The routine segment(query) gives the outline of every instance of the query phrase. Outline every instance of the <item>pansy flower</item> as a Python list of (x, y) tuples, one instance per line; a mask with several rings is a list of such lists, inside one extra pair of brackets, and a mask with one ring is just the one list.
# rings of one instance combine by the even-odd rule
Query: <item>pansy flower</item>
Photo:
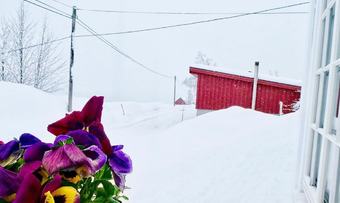
[(28, 133), (25, 133), (20, 136), (19, 140), (13, 140), (8, 142), (8, 143), (0, 145), (0, 166), (4, 167), (13, 163), (17, 161), (21, 156), (24, 150), (37, 143), (41, 142), (39, 139), (32, 135)]
[(123, 145), (115, 145), (117, 146), (112, 146), (112, 150), (113, 152), (108, 158), (109, 165), (112, 170), (114, 179), (117, 186), (124, 190), (125, 187), (125, 175), (132, 172), (132, 163), (131, 159), (127, 154), (122, 151), (123, 147)]
[(68, 186), (62, 186), (62, 180), (61, 176), (57, 175), (51, 181), (46, 184), (42, 191), (42, 195), (41, 202), (50, 203), (78, 203), (80, 202), (80, 196), (78, 192), (75, 188)]
[(49, 174), (53, 175), (57, 173), (61, 175), (67, 180), (74, 183), (78, 182), (82, 177), (86, 177), (93, 174), (101, 168), (105, 163), (107, 158), (105, 154), (96, 146), (92, 146), (88, 148), (84, 149), (84, 152), (76, 146), (71, 136), (63, 135), (59, 135), (56, 139), (54, 143), (55, 147), (45, 153), (42, 162), (43, 167), (46, 169)]
[(21, 182), (19, 176), (17, 176), (17, 174), (4, 168), (0, 166), (0, 198), (7, 200), (9, 200), (16, 196), (15, 195), (15, 194), (19, 187)]
[(94, 96), (87, 102), (81, 111), (74, 111), (70, 114), (68, 114), (63, 118), (53, 123), (48, 126), (48, 131), (57, 136), (62, 134), (66, 134), (71, 131), (76, 130), (85, 130), (98, 138), (101, 144), (102, 150), (107, 154), (111, 153), (111, 146), (110, 142), (105, 133), (103, 127), (101, 123), (101, 118), (103, 106), (104, 97), (100, 96)]
[(107, 136), (101, 123), (101, 118), (103, 106), (103, 97), (98, 97), (94, 96), (89, 100), (81, 111), (75, 111), (67, 115), (62, 119), (48, 126), (48, 131), (56, 135), (66, 134), (74, 138), (76, 145), (96, 145), (96, 139), (92, 138), (93, 134), (99, 141), (101, 146), (99, 146), (102, 150), (108, 157), (109, 164), (113, 172), (114, 178), (116, 185), (123, 189), (125, 186), (125, 174), (132, 172), (132, 162), (129, 156), (122, 151), (123, 145), (111, 146), (110, 142)]

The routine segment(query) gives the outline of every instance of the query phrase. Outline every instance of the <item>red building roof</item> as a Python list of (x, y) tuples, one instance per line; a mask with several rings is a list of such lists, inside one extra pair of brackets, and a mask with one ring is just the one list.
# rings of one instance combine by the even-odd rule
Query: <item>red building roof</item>
[(181, 98), (180, 98), (176, 100), (175, 103), (177, 105), (184, 105), (187, 103)]
[[(253, 78), (246, 76), (220, 72), (198, 68), (190, 67), (190, 73), (196, 75), (197, 75), (197, 86), (196, 109), (215, 110), (227, 108), (231, 106), (240, 106), (246, 108), (251, 108), (253, 83)], [(298, 102), (300, 98), (300, 93), (301, 87), (299, 86), (276, 81), (265, 80), (260, 78), (258, 81), (256, 105), (256, 110), (268, 113), (278, 114), (280, 110), (279, 103), (282, 102), (284, 106), (283, 113), (288, 113), (293, 111), (294, 103)]]

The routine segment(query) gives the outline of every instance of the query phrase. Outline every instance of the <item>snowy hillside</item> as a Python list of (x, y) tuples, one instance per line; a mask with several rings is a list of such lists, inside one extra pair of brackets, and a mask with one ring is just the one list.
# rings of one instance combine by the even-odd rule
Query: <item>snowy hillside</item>
[(208, 114), (180, 124), (162, 133), (142, 137), (126, 138), (123, 142), (127, 144), (133, 153), (135, 164), (135, 172), (130, 176), (132, 189), (131, 194), (133, 202), (160, 202), (164, 203), (171, 202), (230, 202), (265, 203), (279, 202), (286, 203), (293, 202), (292, 195), (293, 190), (297, 143), (297, 114), (292, 114), (281, 117), (274, 116), (234, 107), (229, 109)]
[[(178, 202), (182, 203), (205, 202), (223, 203), (228, 202), (267, 203), (278, 202), (287, 203), (292, 202), (297, 143), (298, 124), (299, 114), (295, 113), (280, 117), (235, 107), (194, 118), (195, 112), (191, 107), (183, 108), (162, 104), (123, 103), (124, 114), (120, 103), (106, 102), (104, 106), (103, 121), (107, 132), (113, 144), (125, 144), (125, 150), (132, 157), (134, 164), (134, 172), (128, 176), (127, 185), (132, 188), (127, 192), (131, 202), (142, 203), (157, 203)], [(0, 82), (1, 101), (0, 110), (0, 140), (6, 141), (25, 132), (30, 132), (50, 141), (54, 137), (46, 132), (46, 125), (60, 118), (65, 113), (66, 97), (46, 94), (29, 87)], [(75, 109), (79, 109), (87, 99), (77, 98), (75, 102)], [(182, 122), (182, 112), (186, 121)]]
[[(24, 132), (28, 132), (51, 142), (54, 138), (47, 130), (47, 125), (59, 119), (65, 115), (67, 103), (67, 96), (59, 96), (48, 94), (31, 87), (10, 83), (0, 82), (0, 118), (1, 126), (7, 126), (0, 128), (0, 140), (8, 141), (14, 137), (18, 137)], [(127, 130), (137, 129), (142, 130), (160, 130), (171, 126), (182, 121), (182, 114), (184, 119), (188, 119), (194, 117), (196, 113), (193, 106), (179, 107), (174, 108), (171, 104), (153, 103), (121, 102), (116, 102), (104, 101), (103, 122), (109, 135), (114, 136), (118, 134), (126, 134)], [(79, 111), (89, 98), (74, 98), (74, 109)], [(139, 125), (144, 125), (141, 129)]]

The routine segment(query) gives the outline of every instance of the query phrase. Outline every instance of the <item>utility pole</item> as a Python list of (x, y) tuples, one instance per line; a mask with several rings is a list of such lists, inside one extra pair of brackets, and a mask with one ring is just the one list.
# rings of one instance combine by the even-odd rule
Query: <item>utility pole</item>
[(71, 40), (71, 43), (70, 58), (69, 77), (69, 87), (68, 98), (68, 102), (67, 111), (70, 112), (72, 111), (73, 92), (73, 79), (72, 70), (74, 62), (74, 47), (73, 40), (75, 31), (76, 17), (76, 8), (77, 7), (73, 6), (72, 19)]
[(254, 73), (254, 80), (253, 85), (252, 100), (252, 107), (250, 107), (254, 110), (256, 110), (256, 105), (257, 89), (258, 80), (259, 70), (259, 62), (257, 61), (255, 62)]
[(173, 103), (175, 107), (176, 99), (176, 76), (174, 76), (174, 94)]

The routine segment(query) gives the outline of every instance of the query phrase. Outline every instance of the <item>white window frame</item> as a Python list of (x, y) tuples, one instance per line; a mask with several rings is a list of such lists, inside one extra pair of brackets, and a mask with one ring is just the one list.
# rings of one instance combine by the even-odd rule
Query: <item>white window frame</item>
[[(337, 94), (335, 93), (339, 80), (337, 71), (340, 66), (340, 58), (337, 60), (338, 51), (340, 51), (340, 0), (315, 0), (315, 7), (313, 32), (310, 74), (309, 79), (311, 82), (308, 89), (307, 108), (306, 115), (307, 123), (305, 131), (306, 133), (303, 165), (302, 186), (308, 202), (323, 203), (326, 189), (326, 182), (329, 188), (329, 203), (335, 203), (336, 194), (336, 190), (339, 185), (340, 180), (339, 176), (340, 170), (340, 122), (338, 117), (336, 121), (336, 135), (331, 133), (334, 121), (334, 111), (336, 111)], [(332, 37), (332, 43), (330, 51), (330, 62), (326, 65), (329, 35), (330, 13), (333, 7), (335, 12)], [(321, 147), (319, 157), (319, 162), (317, 172), (313, 169), (317, 166), (316, 161), (317, 137), (321, 135)], [(320, 124), (322, 104), (322, 99), (326, 99), (325, 106), (325, 114), (322, 128)], [(326, 71), (329, 74), (327, 88), (324, 89)], [(333, 178), (327, 183), (327, 179), (328, 175)], [(317, 184), (315, 187), (312, 183), (317, 179)], [(323, 22), (325, 20), (325, 28), (323, 31)], [(335, 150), (330, 151), (331, 145)], [(328, 2), (325, 9), (324, 6), (326, 1)], [(322, 92), (326, 89), (326, 92)]]

